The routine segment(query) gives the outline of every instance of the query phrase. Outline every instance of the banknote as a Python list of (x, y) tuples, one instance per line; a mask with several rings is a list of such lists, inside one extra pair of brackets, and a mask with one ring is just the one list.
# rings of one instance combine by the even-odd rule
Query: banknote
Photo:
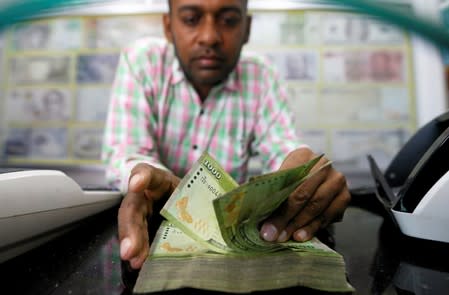
[(70, 56), (27, 56), (25, 57), (20, 57), (12, 58), (9, 64), (9, 69), (10, 73), (9, 78), (11, 84), (22, 85), (51, 84), (69, 84), (71, 77), (70, 69), (71, 69), (72, 60)]
[(279, 72), (282, 78), (286, 80), (309, 81), (315, 81), (318, 76), (318, 56), (315, 52), (311, 51), (300, 50), (284, 50), (282, 51), (274, 51), (266, 53), (267, 58), (275, 65)]
[(4, 147), (4, 154), (3, 156), (7, 159), (11, 157), (29, 157), (30, 153), (30, 149), (31, 143), (30, 144), (31, 132), (31, 128), (8, 128), (7, 133), (5, 140)]
[(40, 23), (27, 23), (16, 26), (14, 30), (13, 39), (13, 43), (15, 48), (19, 50), (23, 50), (27, 49), (32, 50), (40, 49), (44, 49), (48, 48), (51, 32), (51, 25), (47, 22), (42, 22)]
[(368, 19), (365, 17), (361, 17), (355, 14), (327, 13), (323, 19), (323, 38), (325, 43), (330, 44), (340, 44), (363, 43), (367, 40), (369, 31), (368, 30)]
[(163, 221), (156, 235), (153, 243), (151, 247), (151, 257), (158, 258), (156, 257), (173, 256), (193, 256), (201, 254), (209, 253), (213, 253), (209, 248), (199, 243), (180, 229), (173, 224), (167, 221)]
[(289, 245), (282, 243), (272, 243), (264, 241), (260, 236), (259, 231), (259, 224), (273, 213), (306, 178), (310, 175), (311, 170), (323, 156), (319, 156), (303, 165), (290, 169), (271, 173), (260, 176), (253, 177), (246, 183), (218, 198), (213, 201), (215, 211), (223, 238), (231, 249), (239, 252), (258, 251), (272, 251), (281, 249)]
[(252, 16), (252, 32), (249, 47), (254, 46), (255, 49), (262, 47), (265, 45), (276, 45), (295, 46), (307, 44), (321, 44), (321, 30), (322, 19), (321, 14), (314, 11), (298, 11), (286, 13), (279, 11), (274, 11), (264, 12), (260, 11)]
[(91, 54), (79, 55), (77, 61), (77, 82), (83, 84), (91, 83), (92, 84), (111, 84), (113, 81), (115, 76), (116, 68), (119, 59), (119, 55), (115, 53), (106, 53), (104, 54)]
[(405, 40), (405, 32), (402, 31), (390, 24), (376, 20), (365, 15), (349, 13), (339, 13), (329, 12), (324, 15), (322, 24), (323, 26), (323, 39), (326, 44), (381, 44), (379, 45), (391, 44), (395, 45), (403, 43)]
[(102, 138), (104, 131), (100, 128), (77, 128), (73, 130), (73, 137), (74, 139), (72, 145), (73, 154), (75, 158), (86, 160), (100, 160), (101, 156)]
[(274, 44), (280, 44), (281, 42), (282, 31), (281, 30), (281, 24), (284, 22), (285, 16), (284, 14), (276, 12), (264, 12), (260, 11), (259, 13), (253, 15), (252, 24), (253, 29), (250, 38), (249, 46), (264, 46)]
[(5, 140), (5, 145), (4, 156), (7, 158), (30, 158), (40, 160), (59, 160), (67, 158), (67, 128), (30, 128), (8, 128), (8, 133)]
[(87, 24), (87, 43), (89, 48), (122, 48), (124, 44), (129, 44), (141, 38), (148, 37), (158, 37), (162, 38), (164, 35), (159, 14), (147, 15), (112, 16), (91, 18), (86, 20)]
[(371, 20), (368, 25), (368, 37), (366, 41), (371, 44), (391, 44), (396, 45), (405, 43), (406, 39), (406, 32), (402, 31), (398, 28), (393, 25), (383, 22), (375, 20)]
[(67, 128), (33, 128), (31, 132), (31, 136), (30, 140), (31, 144), (31, 152), (30, 157), (37, 159), (47, 159), (45, 160), (57, 159), (59, 160), (67, 158), (68, 142), (68, 132)]
[(187, 174), (182, 180), (161, 211), (161, 215), (197, 241), (206, 246), (218, 252), (225, 253), (230, 250), (226, 243), (222, 238), (216, 215), (214, 210), (212, 201), (227, 192), (239, 186), (212, 157), (205, 153), (200, 158), (193, 166)]
[(370, 53), (369, 59), (370, 75), (371, 80), (377, 82), (401, 82), (405, 81), (406, 75), (405, 73), (406, 67), (405, 61), (406, 57), (405, 53), (401, 51), (391, 50), (377, 50)]
[(50, 19), (20, 23), (13, 27), (12, 34), (11, 33), (12, 48), (18, 51), (39, 51), (54, 50), (77, 49), (82, 46), (84, 34), (83, 33), (84, 26), (82, 20), (78, 18), (61, 18), (59, 19)]
[(8, 111), (5, 115), (6, 120), (9, 122), (28, 122), (26, 123), (37, 121), (66, 121), (70, 119), (72, 111), (72, 105), (73, 103), (70, 88), (62, 87), (44, 88), (14, 88), (10, 89), (7, 95), (6, 108)]
[(405, 52), (401, 50), (391, 49), (380, 49), (378, 50), (349, 50), (345, 51), (339, 50), (332, 50), (324, 52), (323, 61), (323, 76), (325, 81), (332, 82), (354, 82), (356, 81), (368, 83), (376, 83), (380, 82), (389, 83), (405, 82), (406, 78), (407, 61)]

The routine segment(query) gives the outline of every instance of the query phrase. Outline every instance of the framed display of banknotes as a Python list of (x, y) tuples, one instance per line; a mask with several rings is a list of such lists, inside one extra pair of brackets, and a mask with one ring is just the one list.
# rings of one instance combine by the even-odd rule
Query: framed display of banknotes
[[(295, 128), (315, 150), (326, 153), (345, 172), (368, 171), (365, 154), (380, 154), (381, 164), (385, 166), (419, 125), (417, 110), (417, 56), (423, 56), (422, 48), (416, 48), (413, 34), (369, 16), (327, 6), (310, 4), (286, 9), (261, 8), (262, 1), (254, 1), (261, 5), (251, 6), (252, 22), (251, 39), (243, 50), (259, 52), (272, 64), (284, 82), (288, 99), (295, 116)], [(100, 165), (101, 138), (108, 105), (110, 91), (121, 48), (144, 36), (163, 37), (162, 22), (162, 10), (149, 11), (146, 6), (140, 13), (117, 9), (112, 13), (89, 13), (88, 8), (73, 14), (55, 15), (17, 24), (0, 34), (0, 64), (1, 144), (2, 160), (13, 163), (45, 163), (75, 165)], [(155, 7), (163, 6), (163, 1), (155, 1)], [(375, 143), (382, 142), (382, 148)]]
[(80, 15), (62, 16), (54, 15), (16, 24), (0, 34), (0, 82), (1, 126), (0, 130), (1, 160), (11, 164), (42, 165), (100, 165), (100, 159), (104, 122), (106, 118), (110, 91), (121, 49), (124, 45), (144, 36), (162, 36), (161, 13), (149, 14), (111, 15), (94, 16)]

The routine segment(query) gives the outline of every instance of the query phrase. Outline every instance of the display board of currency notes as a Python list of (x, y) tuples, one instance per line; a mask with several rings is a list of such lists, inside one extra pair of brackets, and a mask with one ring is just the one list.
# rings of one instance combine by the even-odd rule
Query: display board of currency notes
[[(324, 152), (334, 161), (334, 165), (344, 172), (368, 171), (366, 153), (374, 156), (384, 168), (416, 128), (416, 118), (412, 47), (408, 33), (367, 16), (341, 11), (317, 10), (253, 11), (253, 23), (250, 41), (244, 50), (256, 51), (266, 56), (276, 67), (287, 88), (292, 109), (295, 114), (297, 130), (318, 153)], [(103, 128), (112, 83), (121, 48), (142, 36), (163, 37), (160, 14), (153, 13), (142, 15), (121, 15), (54, 17), (18, 24), (0, 34), (0, 138), (2, 160), (9, 163), (82, 165), (99, 164)]]

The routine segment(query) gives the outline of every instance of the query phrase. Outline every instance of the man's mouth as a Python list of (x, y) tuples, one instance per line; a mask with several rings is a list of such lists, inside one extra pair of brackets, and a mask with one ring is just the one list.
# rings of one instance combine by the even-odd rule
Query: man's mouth
[(202, 56), (200, 56), (194, 59), (194, 62), (201, 68), (209, 69), (213, 69), (221, 66), (224, 60), (218, 56), (206, 55)]

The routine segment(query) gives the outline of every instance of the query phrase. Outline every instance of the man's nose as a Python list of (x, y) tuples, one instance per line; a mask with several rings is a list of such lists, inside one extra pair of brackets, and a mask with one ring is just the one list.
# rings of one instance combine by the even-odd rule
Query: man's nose
[(221, 34), (218, 26), (215, 21), (213, 17), (206, 17), (201, 26), (200, 25), (199, 36), (199, 42), (201, 45), (208, 46), (215, 46), (221, 42)]

